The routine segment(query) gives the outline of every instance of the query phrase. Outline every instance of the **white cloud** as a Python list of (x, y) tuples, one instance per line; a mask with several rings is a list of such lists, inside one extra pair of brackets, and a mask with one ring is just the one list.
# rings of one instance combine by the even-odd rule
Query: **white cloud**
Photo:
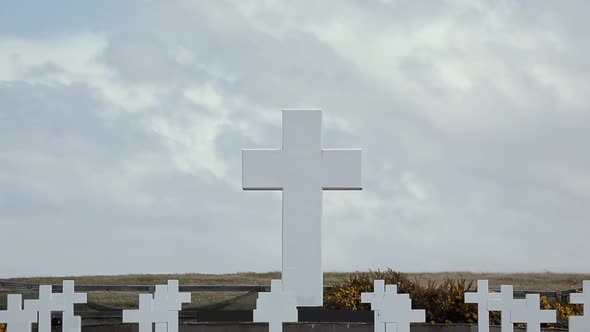
[[(278, 148), (281, 142), (281, 109), (301, 107), (324, 108), (324, 144), (329, 148), (363, 147), (364, 191), (325, 194), (324, 257), (328, 271), (391, 267), (403, 270), (481, 270), (516, 271), (537, 270), (590, 271), (590, 266), (581, 255), (570, 255), (586, 247), (589, 183), (590, 155), (582, 153), (588, 137), (589, 71), (580, 14), (575, 7), (545, 8), (543, 4), (448, 1), (432, 4), (388, 2), (228, 2), (200, 3), (181, 1), (170, 3), (149, 2), (133, 8), (133, 21), (117, 22), (109, 32), (72, 33), (38, 40), (4, 35), (0, 38), (0, 112), (3, 158), (0, 168), (0, 225), (11, 246), (19, 246), (19, 234), (29, 225), (58, 225), (71, 228), (86, 256), (102, 261), (100, 267), (86, 264), (59, 245), (50, 250), (58, 259), (49, 267), (30, 249), (8, 259), (4, 275), (80, 273), (156, 272), (149, 258), (179, 256), (179, 261), (169, 260), (157, 272), (222, 272), (241, 270), (277, 270), (280, 266), (280, 194), (241, 192), (241, 148)], [(575, 228), (572, 237), (555, 239), (550, 250), (539, 238)], [(84, 238), (89, 230), (113, 243), (106, 252), (102, 241)], [(40, 234), (30, 240), (40, 246), (50, 243)], [(123, 225), (122, 233), (107, 232), (112, 224)], [(59, 233), (43, 228), (45, 236), (60, 237)], [(160, 237), (160, 248), (147, 239)]]

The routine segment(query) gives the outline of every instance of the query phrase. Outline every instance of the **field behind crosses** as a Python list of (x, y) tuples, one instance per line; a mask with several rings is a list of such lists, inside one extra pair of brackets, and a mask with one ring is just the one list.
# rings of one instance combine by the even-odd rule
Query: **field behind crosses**
[[(146, 285), (165, 284), (168, 279), (178, 279), (181, 285), (270, 285), (270, 280), (280, 278), (280, 272), (270, 272), (268, 273), (204, 274), (128, 275), (104, 276), (54, 277), (14, 278), (8, 280), (13, 281), (40, 284), (60, 284), (63, 279), (75, 280), (77, 284), (92, 285)], [(499, 289), (501, 284), (513, 284), (515, 290), (555, 291), (582, 288), (582, 280), (590, 280), (590, 274), (540, 273), (483, 273), (461, 272), (436, 272), (434, 273), (404, 273), (411, 279), (415, 279), (424, 284), (431, 282), (440, 283), (446, 278), (457, 280), (462, 278), (469, 282), (481, 279), (489, 279), (491, 289)], [(256, 293), (232, 292), (200, 292), (192, 294), (192, 304), (184, 306), (187, 310), (206, 307), (213, 308), (222, 307), (226, 309), (246, 309), (255, 307)], [(102, 306), (117, 308), (137, 308), (138, 292), (88, 292), (88, 301)], [(324, 274), (324, 286), (332, 286), (344, 281), (352, 274), (348, 272), (329, 272)], [(23, 293), (27, 299), (36, 297), (35, 292), (8, 288), (0, 288), (0, 306), (5, 306), (7, 293)]]

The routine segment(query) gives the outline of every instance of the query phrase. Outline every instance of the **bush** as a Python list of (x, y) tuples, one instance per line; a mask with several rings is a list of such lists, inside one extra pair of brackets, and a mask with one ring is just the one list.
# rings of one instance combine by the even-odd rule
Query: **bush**
[(2, 323), (0, 323), (0, 332), (5, 332), (6, 330), (6, 324)]
[[(473, 282), (468, 283), (462, 279), (458, 281), (447, 279), (439, 285), (430, 282), (426, 285), (422, 285), (416, 280), (412, 281), (402, 273), (389, 269), (385, 271), (356, 272), (345, 282), (336, 286), (324, 295), (324, 305), (328, 308), (339, 310), (370, 310), (370, 304), (364, 304), (360, 302), (362, 292), (372, 292), (374, 279), (383, 279), (388, 284), (397, 284), (399, 293), (408, 293), (412, 301), (412, 308), (417, 309), (426, 309), (426, 322), (437, 323), (477, 323), (477, 304), (464, 304), (464, 296), (465, 292), (472, 289)], [(500, 324), (500, 316), (498, 312), (491, 312), (490, 319), (491, 324)]]

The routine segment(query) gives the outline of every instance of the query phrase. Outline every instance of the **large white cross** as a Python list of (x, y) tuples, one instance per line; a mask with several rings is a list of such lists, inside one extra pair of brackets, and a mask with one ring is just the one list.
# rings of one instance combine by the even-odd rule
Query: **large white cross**
[(0, 322), (6, 323), (8, 331), (13, 332), (30, 332), (32, 323), (37, 321), (37, 311), (31, 308), (22, 308), (22, 295), (18, 294), (9, 294), (7, 297), (7, 311), (0, 311)]
[(283, 115), (283, 145), (281, 150), (243, 150), (243, 190), (282, 190), (282, 277), (284, 290), (296, 293), (298, 306), (323, 306), (323, 280), (321, 258), (321, 227), (323, 190), (362, 190), (361, 173), (361, 149), (344, 150), (322, 149), (322, 119), (320, 110), (284, 110)]
[(298, 322), (298, 316), (296, 298), (294, 294), (288, 291), (284, 291), (281, 280), (271, 280), (271, 292), (262, 292), (258, 294), (258, 298), (256, 304), (256, 308), (253, 312), (253, 322), (268, 322), (269, 326), (269, 332), (283, 332), (283, 322)]
[(74, 282), (73, 280), (63, 280), (62, 293), (56, 293), (52, 294), (52, 299), (59, 303), (63, 312), (62, 319), (62, 332), (81, 332), (81, 320), (80, 316), (74, 316), (74, 304), (87, 303), (87, 293), (76, 293)]
[(501, 311), (501, 332), (513, 332), (514, 326), (511, 316), (512, 312), (514, 309), (515, 304), (513, 296), (513, 285), (501, 285), (500, 293), (490, 293), (487, 306), (490, 311)]
[(63, 310), (63, 303), (58, 304), (53, 300), (52, 291), (52, 285), (39, 285), (39, 296), (38, 300), (24, 300), (24, 308), (27, 309), (33, 310), (38, 312), (38, 332), (51, 332), (51, 311), (59, 311)]
[(540, 332), (541, 330), (540, 323), (556, 323), (556, 310), (540, 310), (540, 298), (539, 294), (526, 294), (526, 299), (520, 299), (514, 300), (514, 307), (511, 313), (511, 319), (512, 323), (526, 323), (527, 327), (526, 328), (527, 332)]
[(464, 297), (465, 303), (473, 303), (477, 304), (478, 312), (478, 332), (489, 332), (489, 320), (488, 299), (489, 297), (488, 280), (477, 280), (477, 292), (473, 293), (474, 292), (465, 293)]
[(569, 332), (586, 332), (590, 331), (590, 280), (583, 280), (583, 293), (570, 293), (570, 303), (575, 304), (583, 304), (584, 315), (580, 316), (569, 316)]

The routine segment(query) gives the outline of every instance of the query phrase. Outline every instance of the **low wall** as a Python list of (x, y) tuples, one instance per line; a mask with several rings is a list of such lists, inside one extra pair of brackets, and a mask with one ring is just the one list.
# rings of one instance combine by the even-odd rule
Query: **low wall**
[[(285, 323), (282, 331), (287, 332), (373, 332), (373, 323)], [(263, 323), (187, 323), (180, 325), (180, 332), (268, 332), (268, 325)], [(477, 325), (465, 324), (411, 324), (411, 332), (478, 332)], [(96, 324), (96, 325), (84, 325), (81, 332), (138, 332), (138, 324)], [(490, 326), (490, 332), (500, 332), (500, 326)], [(542, 332), (546, 332), (567, 331), (562, 329), (542, 329)], [(54, 327), (51, 332), (61, 332), (61, 327)], [(526, 329), (515, 328), (515, 332), (524, 332)]]

